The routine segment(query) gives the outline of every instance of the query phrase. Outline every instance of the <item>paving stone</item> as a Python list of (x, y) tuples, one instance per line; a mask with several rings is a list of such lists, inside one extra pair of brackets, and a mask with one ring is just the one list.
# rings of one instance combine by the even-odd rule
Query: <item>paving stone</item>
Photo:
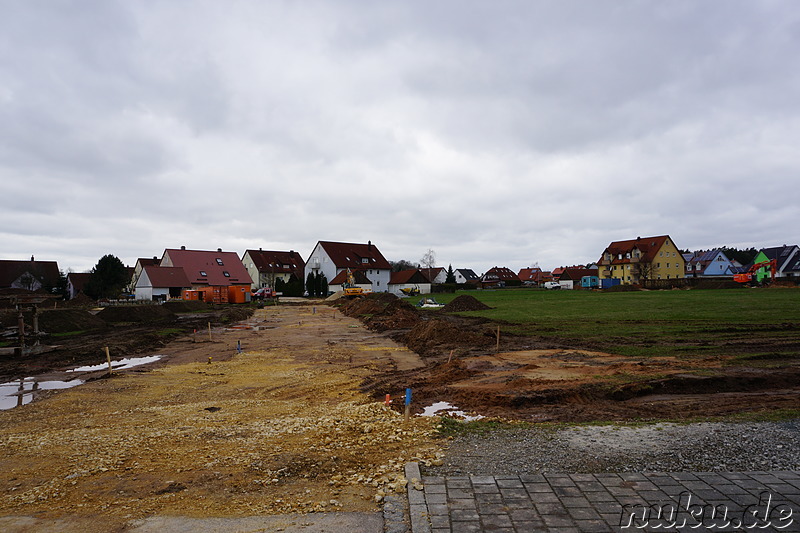
[(477, 484), (473, 486), (473, 492), (478, 493), (486, 494), (487, 493), (493, 493), (500, 494), (500, 488), (495, 484)]
[(497, 478), (497, 486), (501, 488), (501, 489), (505, 488), (512, 489), (523, 489), (524, 487), (522, 481), (518, 478), (511, 479), (507, 479)]
[(477, 510), (465, 509), (452, 509), (450, 512), (450, 517), (452, 522), (469, 521), (475, 521), (480, 519), (479, 515)]
[(496, 481), (494, 476), (470, 476), (471, 481), (473, 485), (482, 484), (488, 484), (495, 485)]
[(514, 488), (512, 489), (501, 489), (501, 494), (504, 500), (507, 499), (518, 499), (527, 498), (528, 494), (526, 490), (521, 488), (519, 489)]
[(485, 515), (481, 514), (481, 522), (485, 529), (490, 530), (495, 530), (498, 528), (513, 528), (512, 522), (509, 516), (505, 514), (487, 514)]
[(518, 478), (524, 483), (546, 483), (546, 479), (544, 475), (540, 474), (530, 474), (526, 475), (522, 475)]
[(451, 499), (446, 502), (450, 509), (476, 509), (480, 502), (474, 499), (470, 498), (466, 498), (462, 499)]
[(446, 485), (448, 489), (452, 488), (455, 489), (459, 488), (463, 489), (467, 489), (471, 488), (471, 483), (469, 477), (447, 477), (446, 480)]
[(552, 492), (553, 488), (549, 484), (545, 482), (541, 483), (535, 482), (537, 483), (524, 483), (525, 489), (530, 493), (537, 493)]

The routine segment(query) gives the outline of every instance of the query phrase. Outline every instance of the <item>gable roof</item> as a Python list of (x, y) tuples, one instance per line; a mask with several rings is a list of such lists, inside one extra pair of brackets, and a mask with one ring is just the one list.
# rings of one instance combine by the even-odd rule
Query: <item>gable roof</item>
[(468, 281), (475, 281), (479, 280), (479, 277), (473, 270), (469, 269), (456, 269), (456, 271), (460, 273), (462, 277), (463, 277)]
[(91, 273), (67, 273), (67, 279), (76, 292), (82, 291), (91, 276)]
[(337, 269), (344, 268), (358, 269), (365, 268), (391, 270), (391, 266), (374, 244), (370, 241), (366, 244), (348, 243), (325, 241), (319, 241), (318, 245), (322, 247), (330, 258)]
[(146, 266), (143, 269), (152, 287), (161, 288), (177, 288), (175, 287), (186, 288), (191, 287), (192, 285), (182, 267), (172, 267)]
[(560, 280), (566, 280), (579, 281), (585, 276), (598, 276), (598, 269), (587, 268), (565, 267), (560, 277)]
[(604, 256), (607, 252), (611, 254), (610, 264), (630, 263), (634, 257), (629, 258), (625, 256), (629, 253), (633, 256), (634, 249), (638, 249), (641, 253), (640, 262), (650, 263), (654, 261), (658, 252), (667, 241), (674, 243), (668, 235), (663, 235), (654, 237), (638, 237), (634, 239), (622, 241), (613, 241), (603, 252), (599, 261), (605, 264), (609, 264), (609, 262), (604, 260)]
[[(367, 277), (366, 273), (362, 270), (351, 270), (356, 285), (372, 285), (372, 283)], [(341, 285), (347, 282), (348, 273), (347, 270), (343, 270), (336, 275), (333, 280), (328, 281), (328, 285)]]
[(482, 277), (481, 280), (485, 282), (506, 281), (519, 281), (518, 275), (506, 267), (499, 267), (495, 266), (487, 271)]
[(442, 267), (421, 267), (418, 269), (426, 279), (428, 281), (432, 283), (442, 272), (445, 272), (445, 269)]
[(797, 245), (784, 245), (777, 247), (765, 248), (760, 251), (769, 259), (776, 259), (777, 269), (780, 273), (786, 270), (792, 270), (791, 268), (787, 269), (787, 266), (793, 266), (798, 255), (800, 255), (800, 250)]
[(30, 261), (20, 260), (0, 260), (0, 288), (8, 288), (24, 274), (28, 273), (39, 281), (43, 285), (57, 286), (60, 275), (57, 262), (53, 261), (35, 261), (33, 256)]
[(290, 274), (294, 274), (302, 280), (305, 263), (299, 253), (294, 251), (281, 251), (253, 250), (245, 250), (245, 255), (249, 255), (256, 269), (262, 273)]
[(528, 281), (533, 282), (537, 282), (548, 281), (553, 278), (551, 272), (544, 271), (537, 267), (530, 268), (524, 268), (520, 270), (517, 275), (519, 279), (524, 282)]
[(236, 253), (232, 252), (193, 250), (188, 250), (183, 249), (166, 249), (160, 264), (166, 267), (182, 267), (191, 285), (227, 286), (232, 285), (253, 284), (250, 276)]
[(411, 269), (391, 273), (389, 284), (429, 283), (430, 283), (429, 279), (422, 273), (420, 269)]

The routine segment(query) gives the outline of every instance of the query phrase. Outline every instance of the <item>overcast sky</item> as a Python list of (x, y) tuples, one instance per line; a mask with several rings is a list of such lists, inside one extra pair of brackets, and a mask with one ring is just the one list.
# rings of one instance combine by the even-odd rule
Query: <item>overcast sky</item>
[(496, 265), (517, 269), (537, 263), (544, 268), (595, 261), (611, 241), (668, 233), (680, 248), (759, 247), (799, 243), (800, 230), (800, 3), (793, 1), (408, 1), (221, 1), (0, 0), (0, 259), (57, 260), (62, 270), (86, 271), (108, 252), (132, 266), (138, 257), (160, 256), (165, 248), (220, 249), (241, 253), (250, 248), (297, 250), (305, 259), (319, 240), (375, 243), (387, 259), (418, 261), (432, 248), (441, 264), (483, 272)]

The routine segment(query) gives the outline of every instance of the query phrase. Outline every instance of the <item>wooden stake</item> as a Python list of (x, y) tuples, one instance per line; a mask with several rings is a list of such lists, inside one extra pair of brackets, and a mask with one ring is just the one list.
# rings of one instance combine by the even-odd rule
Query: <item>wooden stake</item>
[(497, 328), (497, 332), (496, 337), (497, 337), (496, 346), (497, 351), (499, 352), (500, 348), (500, 327), (498, 324)]
[(208, 333), (210, 343), (212, 341), (212, 337), (211, 322), (208, 322)]
[(112, 366), (110, 356), (109, 348), (107, 346), (104, 348), (107, 359), (109, 374), (113, 373), (112, 372)]
[(450, 354), (449, 355), (447, 363), (449, 364), (451, 361), (454, 351), (455, 350), (451, 350)]

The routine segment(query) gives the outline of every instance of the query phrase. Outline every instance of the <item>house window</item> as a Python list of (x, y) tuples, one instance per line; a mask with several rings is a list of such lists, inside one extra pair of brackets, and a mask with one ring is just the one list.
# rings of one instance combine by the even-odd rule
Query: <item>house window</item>
[(627, 252), (626, 255), (626, 259), (630, 259), (631, 257), (631, 256), (630, 252)]
[(203, 277), (207, 277), (207, 275), (206, 271), (202, 271), (202, 269), (200, 272), (200, 276)]
[(226, 277), (230, 277), (230, 273), (227, 271), (223, 271), (223, 275)]
[(223, 262), (221, 258), (216, 258), (216, 262), (219, 266), (223, 266)]
[(661, 262), (657, 263), (657, 268), (660, 268), (660, 263)]
[(663, 251), (661, 252), (659, 252), (659, 256), (662, 257), (663, 257)]
[(368, 264), (369, 262), (369, 258), (362, 258), (362, 264)]

